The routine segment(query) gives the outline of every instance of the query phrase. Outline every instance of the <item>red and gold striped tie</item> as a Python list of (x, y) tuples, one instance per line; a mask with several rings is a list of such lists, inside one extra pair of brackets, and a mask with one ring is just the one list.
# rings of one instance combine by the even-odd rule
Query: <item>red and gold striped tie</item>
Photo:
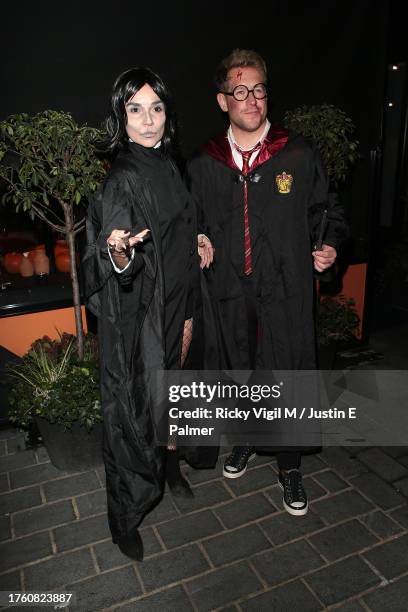
[[(243, 183), (244, 197), (244, 244), (245, 248), (244, 265), (244, 270), (246, 276), (252, 273), (252, 263), (251, 244), (249, 223), (248, 204), (248, 183), (245, 179)], [(242, 169), (242, 173), (245, 177), (248, 174), (250, 167), (249, 161), (253, 153), (261, 148), (261, 143), (257, 143), (252, 149), (244, 151), (237, 146), (235, 147), (242, 156), (243, 164)]]

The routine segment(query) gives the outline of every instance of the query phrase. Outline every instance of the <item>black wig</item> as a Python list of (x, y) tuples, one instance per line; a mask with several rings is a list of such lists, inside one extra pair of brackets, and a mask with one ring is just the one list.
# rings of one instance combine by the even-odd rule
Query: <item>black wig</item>
[(106, 121), (106, 128), (108, 135), (106, 147), (110, 153), (115, 154), (121, 148), (127, 145), (129, 138), (126, 131), (127, 117), (125, 106), (128, 101), (147, 83), (165, 105), (166, 118), (162, 144), (163, 151), (168, 154), (173, 152), (175, 145), (176, 122), (171, 93), (160, 77), (148, 68), (132, 68), (119, 75), (113, 86), (110, 112)]

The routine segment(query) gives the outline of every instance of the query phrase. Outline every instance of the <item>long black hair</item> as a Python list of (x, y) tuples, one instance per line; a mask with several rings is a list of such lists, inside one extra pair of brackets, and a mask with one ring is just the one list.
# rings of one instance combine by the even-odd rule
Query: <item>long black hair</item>
[(115, 81), (112, 90), (110, 111), (105, 123), (108, 136), (105, 148), (113, 155), (117, 153), (119, 149), (127, 145), (129, 138), (126, 131), (127, 117), (125, 104), (147, 83), (165, 105), (166, 118), (164, 132), (162, 139), (162, 149), (167, 154), (174, 154), (174, 150), (177, 149), (176, 141), (176, 120), (171, 93), (160, 77), (148, 68), (142, 67), (140, 68), (132, 68), (120, 74)]

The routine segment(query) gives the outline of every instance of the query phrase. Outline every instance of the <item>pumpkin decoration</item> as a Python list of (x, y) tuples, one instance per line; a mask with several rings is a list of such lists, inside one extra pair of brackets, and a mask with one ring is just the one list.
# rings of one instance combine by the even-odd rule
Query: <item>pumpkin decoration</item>
[(54, 250), (54, 254), (55, 260), (58, 256), (58, 255), (62, 253), (62, 254), (67, 253), (69, 252), (69, 248), (66, 240), (57, 240), (55, 243)]
[(41, 245), (36, 245), (34, 248), (30, 250), (28, 256), (31, 262), (34, 264), (35, 259), (38, 252), (41, 252), (45, 254), (45, 245), (43, 244), (39, 244)]
[(70, 262), (69, 247), (67, 241), (62, 239), (60, 239), (55, 241), (54, 252), (55, 264), (58, 271), (66, 273), (70, 271)]
[(15, 274), (19, 273), (20, 269), (21, 262), (23, 257), (21, 253), (13, 252), (5, 254), (4, 259), (4, 265), (5, 269), (8, 273)]
[(38, 276), (44, 276), (49, 274), (50, 268), (49, 259), (45, 252), (46, 251), (38, 250), (37, 251), (33, 262), (35, 274)]
[(22, 277), (29, 277), (33, 276), (34, 272), (34, 267), (28, 256), (28, 252), (24, 252), (21, 261), (19, 271)]
[(70, 272), (70, 257), (69, 252), (67, 249), (66, 251), (62, 251), (56, 256), (55, 261), (56, 267), (58, 271), (68, 273), (66, 272)]

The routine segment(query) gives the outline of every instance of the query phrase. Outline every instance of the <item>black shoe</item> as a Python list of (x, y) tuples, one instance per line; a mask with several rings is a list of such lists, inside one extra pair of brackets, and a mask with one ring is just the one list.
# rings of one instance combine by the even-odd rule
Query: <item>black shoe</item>
[(191, 488), (186, 479), (182, 478), (181, 477), (180, 481), (169, 484), (169, 488), (171, 493), (174, 497), (177, 497), (189, 499), (194, 498), (194, 494)]
[(193, 492), (189, 484), (182, 474), (180, 468), (178, 452), (177, 450), (168, 450), (166, 460), (166, 481), (173, 496), (185, 498), (194, 498)]
[(115, 542), (123, 554), (133, 560), (138, 561), (143, 561), (144, 548), (143, 547), (143, 542), (139, 533), (137, 529), (134, 529), (133, 531), (121, 537)]
[(278, 483), (283, 491), (283, 507), (289, 514), (297, 516), (305, 515), (308, 510), (308, 502), (306, 493), (302, 483), (302, 473), (297, 469), (293, 469), (285, 472), (280, 471), (279, 474)]
[(246, 471), (248, 462), (252, 460), (256, 457), (255, 448), (252, 446), (235, 446), (227, 458), (224, 464), (223, 471), (224, 476), (232, 479), (241, 477)]

